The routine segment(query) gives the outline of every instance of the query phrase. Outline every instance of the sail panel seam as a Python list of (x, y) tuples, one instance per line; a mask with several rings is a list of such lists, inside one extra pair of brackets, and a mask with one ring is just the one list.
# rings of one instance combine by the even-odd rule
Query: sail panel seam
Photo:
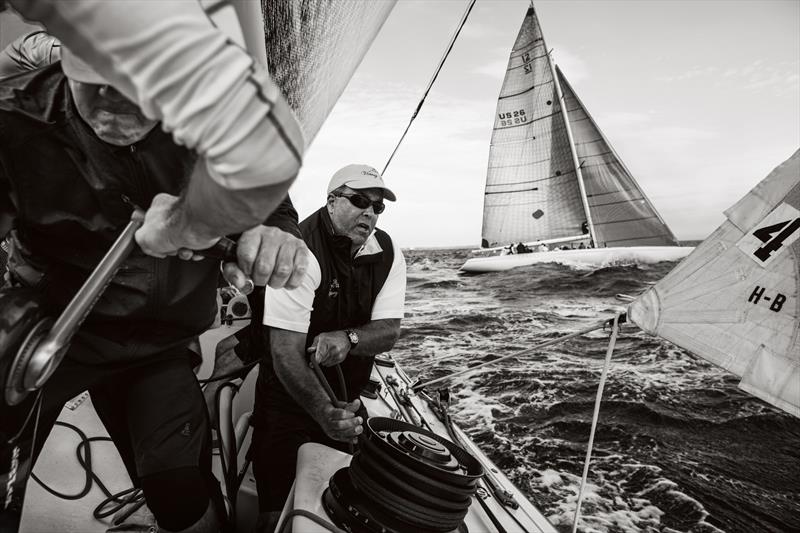
[(553, 83), (552, 80), (548, 82), (544, 82), (537, 85), (535, 84), (529, 88), (517, 93), (506, 95), (501, 94), (498, 98), (498, 100), (502, 100), (506, 99), (511, 98), (525, 94), (533, 90)]

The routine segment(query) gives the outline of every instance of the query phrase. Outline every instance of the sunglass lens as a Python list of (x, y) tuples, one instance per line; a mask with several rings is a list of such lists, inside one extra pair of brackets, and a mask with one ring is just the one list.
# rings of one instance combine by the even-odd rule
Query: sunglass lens
[(359, 194), (355, 194), (348, 197), (351, 203), (356, 207), (360, 209), (367, 209), (371, 204), (375, 213), (376, 214), (381, 214), (385, 208), (385, 204), (381, 201), (377, 201), (373, 202), (367, 197)]
[(357, 194), (349, 196), (350, 202), (356, 207), (360, 209), (365, 209), (370, 206), (371, 202), (367, 197)]

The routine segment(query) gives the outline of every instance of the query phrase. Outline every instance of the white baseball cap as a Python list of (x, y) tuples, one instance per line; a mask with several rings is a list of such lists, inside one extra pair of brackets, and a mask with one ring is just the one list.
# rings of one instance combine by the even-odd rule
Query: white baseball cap
[(385, 184), (379, 172), (373, 167), (361, 164), (352, 164), (344, 167), (336, 172), (331, 179), (328, 185), (327, 192), (329, 194), (336, 189), (344, 185), (354, 190), (374, 188), (383, 189), (383, 198), (390, 201), (396, 201), (396, 196)]
[(110, 84), (106, 80), (86, 63), (75, 55), (69, 49), (62, 45), (61, 48), (61, 63), (64, 74), (70, 79), (88, 84), (105, 85)]

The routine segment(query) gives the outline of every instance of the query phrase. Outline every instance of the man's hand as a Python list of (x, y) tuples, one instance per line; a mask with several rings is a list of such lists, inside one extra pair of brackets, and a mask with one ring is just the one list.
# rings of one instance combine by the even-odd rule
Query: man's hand
[(334, 440), (345, 442), (357, 442), (357, 436), (363, 432), (363, 421), (361, 417), (355, 415), (361, 405), (360, 400), (357, 399), (350, 403), (338, 402), (338, 406), (327, 403), (318, 417), (318, 421), (325, 433), (327, 435)]
[(317, 363), (323, 366), (332, 366), (342, 362), (347, 356), (351, 347), (350, 341), (347, 335), (344, 331), (339, 330), (337, 331), (323, 332), (316, 336), (307, 350), (308, 353), (313, 355), (316, 359)]
[(218, 241), (220, 237), (210, 237), (201, 234), (184, 222), (185, 218), (181, 212), (183, 208), (179, 197), (160, 192), (154, 197), (150, 207), (145, 213), (143, 225), (135, 232), (136, 242), (146, 254), (160, 258), (176, 255), (185, 260), (198, 260), (203, 258), (201, 254), (196, 254), (195, 251), (211, 247)]
[(247, 285), (247, 280), (251, 279), (256, 285), (292, 289), (299, 285), (307, 269), (309, 251), (303, 240), (275, 227), (261, 225), (244, 232), (239, 239), (237, 245), (237, 263), (226, 263), (223, 267), (223, 274), (226, 280), (241, 290)]

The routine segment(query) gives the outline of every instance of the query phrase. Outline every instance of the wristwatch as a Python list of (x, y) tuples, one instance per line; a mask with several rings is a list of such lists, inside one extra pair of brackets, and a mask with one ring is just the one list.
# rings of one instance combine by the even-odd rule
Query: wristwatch
[(346, 329), (345, 332), (348, 338), (351, 345), (351, 350), (357, 346), (359, 342), (359, 337), (357, 333), (352, 329)]

